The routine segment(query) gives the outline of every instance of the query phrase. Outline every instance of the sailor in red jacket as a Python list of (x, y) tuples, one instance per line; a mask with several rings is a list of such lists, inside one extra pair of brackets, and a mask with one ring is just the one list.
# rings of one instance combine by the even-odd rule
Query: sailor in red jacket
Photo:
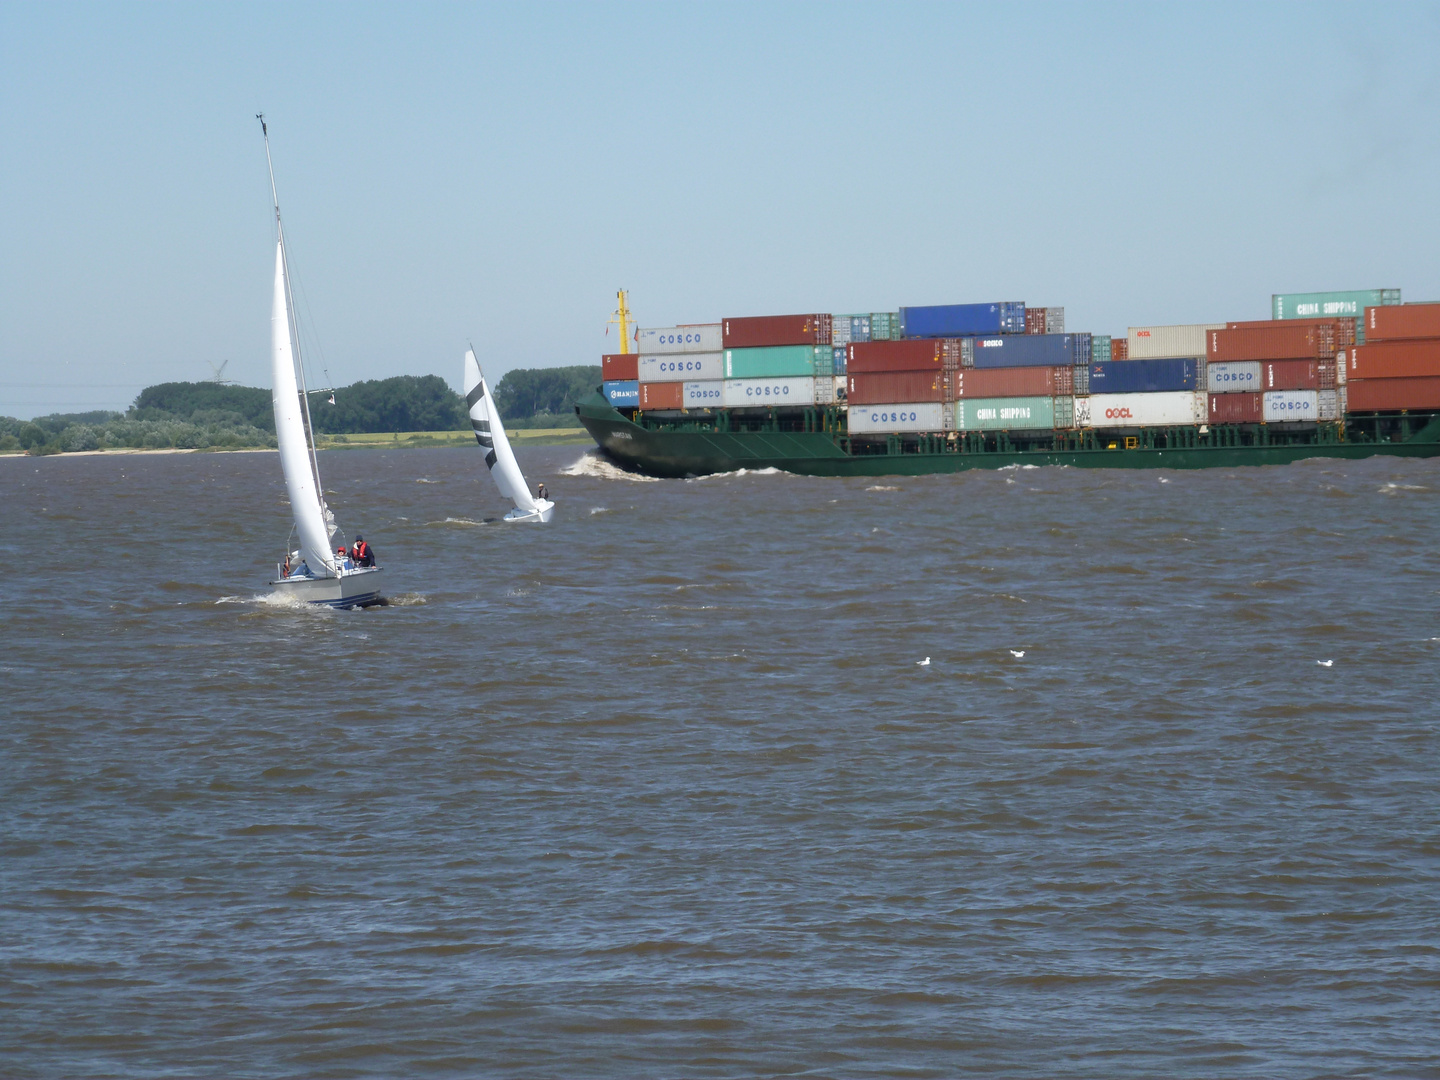
[(354, 545), (350, 552), (350, 557), (357, 567), (370, 567), (375, 565), (375, 559), (373, 551), (369, 545), (363, 540), (363, 536), (357, 534)]

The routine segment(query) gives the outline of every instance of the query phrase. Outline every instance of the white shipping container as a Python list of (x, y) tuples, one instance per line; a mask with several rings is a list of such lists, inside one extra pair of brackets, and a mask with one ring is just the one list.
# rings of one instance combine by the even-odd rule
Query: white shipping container
[(1046, 334), (1065, 334), (1064, 326), (1065, 322), (1063, 307), (1046, 307)]
[(1298, 421), (1315, 422), (1318, 418), (1318, 391), (1269, 391), (1264, 394), (1262, 418), (1265, 422)]
[(843, 375), (838, 375), (833, 377), (833, 394), (832, 401), (839, 403), (845, 403), (847, 396), (847, 376)]
[(638, 352), (642, 355), (686, 353), (718, 353), (724, 349), (720, 323), (708, 324), (696, 324), (657, 328), (639, 328), (638, 333)]
[(685, 382), (683, 390), (683, 407), (687, 409), (696, 408), (716, 408), (722, 406), (723, 390), (723, 382), (718, 380)]
[(833, 315), (832, 323), (831, 346), (839, 346), (849, 344), (852, 339), (850, 316)]
[(723, 352), (707, 353), (686, 353), (651, 355), (641, 354), (638, 361), (638, 378), (640, 382), (668, 382), (688, 380), (718, 380), (723, 378)]
[(1207, 356), (1207, 333), (1212, 330), (1225, 329), (1225, 323), (1212, 324), (1191, 324), (1160, 326), (1130, 327), (1128, 334), (1128, 359), (1178, 358), (1203, 358)]
[(815, 379), (811, 377), (779, 377), (775, 378), (756, 378), (728, 379), (723, 381), (722, 402), (724, 406), (734, 408), (776, 406), (807, 406), (815, 404)]
[(1345, 394), (1344, 388), (1336, 390), (1323, 390), (1317, 392), (1317, 419), (1322, 422), (1342, 419), (1344, 412), (1342, 401)]
[(1175, 391), (1165, 392), (1091, 395), (1087, 398), (1076, 398), (1076, 426), (1098, 428), (1128, 428), (1133, 427), (1200, 424), (1208, 420), (1208, 394), (1204, 392)]
[(848, 429), (850, 434), (918, 432), (938, 432), (947, 430), (946, 405), (937, 401), (911, 404), (891, 404), (868, 406), (850, 406), (848, 412)]
[(1261, 363), (1257, 361), (1246, 362), (1210, 362), (1206, 368), (1207, 387), (1210, 393), (1244, 392), (1258, 392), (1262, 387)]

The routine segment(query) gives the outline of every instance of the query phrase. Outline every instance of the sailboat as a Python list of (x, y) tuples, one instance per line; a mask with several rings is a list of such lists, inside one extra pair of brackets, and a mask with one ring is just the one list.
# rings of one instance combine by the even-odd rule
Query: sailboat
[(507, 522), (550, 522), (555, 504), (548, 499), (532, 495), (515, 458), (498, 411), (494, 404), (472, 346), (466, 351), (464, 363), (464, 386), (471, 423), (480, 447), (485, 451), (485, 461), (500, 493), (511, 501), (514, 508), (505, 514), (503, 520)]
[(273, 593), (310, 603), (346, 609), (380, 602), (380, 567), (347, 567), (348, 560), (338, 555), (331, 541), (339, 535), (335, 520), (323, 497), (300, 358), (284, 238), (265, 121), (261, 119), (271, 183), (277, 230), (277, 242), (272, 319), (272, 394), (278, 449), (294, 522), (291, 536), (299, 545), (288, 551), (284, 564), (277, 566), (276, 578), (270, 583)]

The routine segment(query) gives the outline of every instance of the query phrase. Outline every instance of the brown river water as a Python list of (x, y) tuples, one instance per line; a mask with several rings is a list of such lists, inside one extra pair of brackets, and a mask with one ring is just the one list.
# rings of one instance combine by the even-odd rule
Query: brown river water
[(550, 526), (511, 526), (474, 448), (322, 453), (321, 469), (347, 540), (360, 530), (379, 553), (391, 606), (347, 613), (286, 608), (263, 598), (290, 524), (274, 453), (0, 458), (0, 1077), (1185, 1077), (1440, 1076), (1440, 461), (1371, 460), (1187, 473), (1029, 469), (873, 481), (744, 473), (690, 481), (636, 481), (570, 447), (521, 449), (521, 466), (558, 501)]

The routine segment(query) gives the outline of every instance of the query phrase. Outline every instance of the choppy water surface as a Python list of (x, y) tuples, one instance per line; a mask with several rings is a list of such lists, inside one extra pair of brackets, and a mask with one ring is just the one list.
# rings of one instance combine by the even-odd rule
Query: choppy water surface
[(1407, 1076), (1440, 1074), (1440, 678), (1440, 462), (1371, 461), (1190, 473), (1029, 469), (877, 482), (757, 474), (657, 483), (620, 478), (567, 447), (521, 453), (559, 502), (553, 525), (509, 527), (473, 449), (330, 452), (321, 464), (342, 524), (374, 541), (395, 605), (352, 614), (288, 609), (258, 600), (289, 526), (273, 453), (0, 460), (4, 612), (0, 619), (0, 1072), (8, 1077), (191, 1076)]

